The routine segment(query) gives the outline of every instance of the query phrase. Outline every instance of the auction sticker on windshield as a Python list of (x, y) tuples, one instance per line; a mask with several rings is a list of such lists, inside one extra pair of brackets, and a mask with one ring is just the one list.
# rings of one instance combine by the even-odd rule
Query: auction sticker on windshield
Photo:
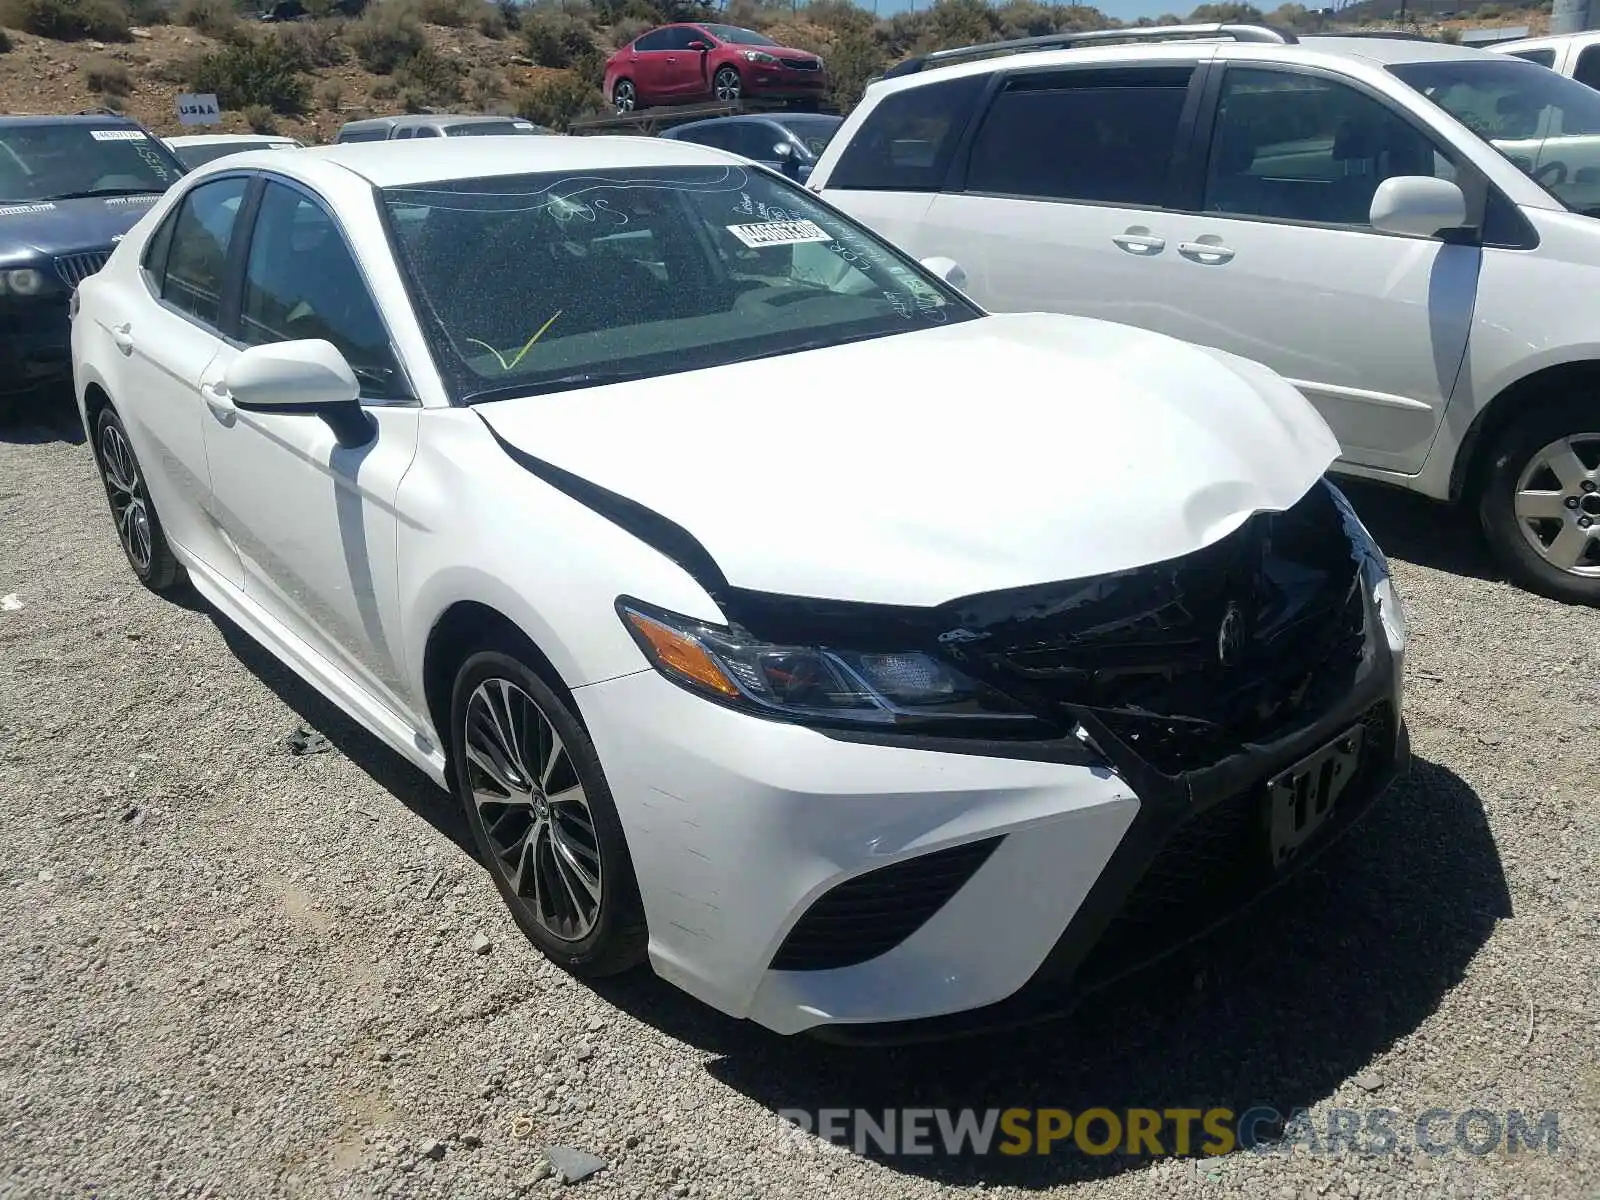
[(790, 221), (774, 221), (752, 224), (726, 226), (747, 248), (756, 249), (775, 246), (832, 241), (831, 236), (819, 226), (810, 220), (794, 220)]
[(89, 131), (93, 140), (105, 142), (128, 141), (143, 141), (147, 139), (144, 132), (137, 130), (110, 130), (98, 129)]

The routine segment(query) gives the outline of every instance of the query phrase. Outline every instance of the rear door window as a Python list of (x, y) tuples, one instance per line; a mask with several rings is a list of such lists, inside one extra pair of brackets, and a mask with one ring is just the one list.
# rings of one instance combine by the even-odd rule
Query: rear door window
[(829, 179), (828, 188), (864, 190), (937, 191), (943, 182), (952, 158), (989, 76), (979, 73), (947, 81), (910, 87), (887, 95), (869, 114), (844, 150)]
[(1193, 66), (1129, 68), (1018, 75), (1010, 80), (995, 100), (975, 137), (967, 173), (966, 190), (1000, 195), (1132, 206), (1159, 206), (1165, 199)]
[(172, 224), (171, 240), (164, 264), (147, 263), (149, 270), (161, 265), (159, 288), (162, 300), (213, 329), (220, 325), (222, 298), (229, 250), (237, 216), (249, 179), (239, 176), (197, 186), (184, 197)]

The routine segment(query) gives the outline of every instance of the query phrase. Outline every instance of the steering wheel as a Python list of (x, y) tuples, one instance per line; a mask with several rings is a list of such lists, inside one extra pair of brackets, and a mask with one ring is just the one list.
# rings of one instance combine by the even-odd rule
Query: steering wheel
[(1564, 162), (1553, 160), (1543, 164), (1531, 173), (1531, 178), (1536, 182), (1544, 183), (1544, 175), (1555, 173), (1557, 177), (1549, 182), (1555, 185), (1559, 185), (1566, 182), (1569, 170)]

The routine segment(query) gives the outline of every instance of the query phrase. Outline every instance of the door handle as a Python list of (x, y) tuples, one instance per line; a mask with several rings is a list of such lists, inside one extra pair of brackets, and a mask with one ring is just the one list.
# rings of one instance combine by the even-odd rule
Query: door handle
[(112, 327), (109, 331), (114, 344), (125, 356), (131, 354), (134, 348), (134, 340), (131, 333), (131, 323), (125, 323), (119, 326)]
[(1185, 257), (1205, 265), (1218, 265), (1228, 262), (1234, 257), (1235, 251), (1217, 241), (1207, 241), (1203, 239), (1195, 242), (1184, 242), (1179, 244), (1178, 252)]
[(214, 415), (220, 418), (230, 417), (237, 411), (228, 395), (225, 384), (209, 383), (202, 383), (199, 390), (202, 398)]
[(1152, 235), (1142, 227), (1134, 227), (1112, 239), (1114, 243), (1127, 252), (1139, 255), (1154, 255), (1160, 253), (1166, 245), (1164, 238)]

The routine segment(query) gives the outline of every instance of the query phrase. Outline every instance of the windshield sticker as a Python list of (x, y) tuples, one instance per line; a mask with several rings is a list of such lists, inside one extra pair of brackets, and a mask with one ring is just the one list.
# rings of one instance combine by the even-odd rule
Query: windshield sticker
[(133, 195), (109, 198), (104, 202), (109, 206), (136, 205), (153, 205), (159, 197), (154, 195)]
[(756, 224), (727, 226), (726, 228), (749, 249), (759, 249), (767, 247), (833, 241), (832, 236), (811, 220), (778, 220)]
[(41, 204), (29, 204), (0, 207), (0, 217), (26, 215), (42, 213), (53, 211), (56, 206), (50, 202)]
[(118, 130), (96, 129), (90, 131), (90, 135), (94, 140), (104, 142), (130, 142), (146, 140), (146, 134), (139, 130)]

